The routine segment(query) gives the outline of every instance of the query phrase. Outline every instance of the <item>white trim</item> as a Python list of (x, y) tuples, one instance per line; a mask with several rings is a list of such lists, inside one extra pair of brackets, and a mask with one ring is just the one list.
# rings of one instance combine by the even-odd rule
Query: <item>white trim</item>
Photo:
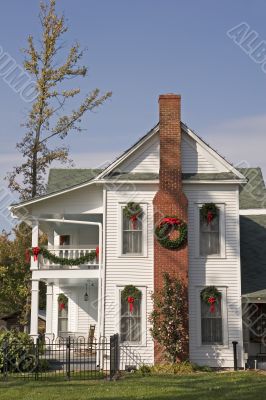
[(140, 203), (140, 207), (141, 206), (143, 210), (142, 229), (142, 253), (140, 254), (133, 254), (131, 253), (127, 254), (123, 254), (122, 250), (123, 246), (123, 208), (128, 204), (125, 202), (119, 202), (117, 206), (118, 233), (118, 240), (117, 245), (118, 243), (117, 253), (119, 258), (147, 258), (148, 256), (148, 207), (147, 203)]
[[(147, 345), (147, 287), (143, 285), (134, 285), (142, 292), (141, 301), (141, 342), (129, 342), (123, 343), (134, 347), (146, 347)], [(125, 286), (129, 284), (130, 283), (124, 283), (126, 284), (122, 284), (116, 285), (115, 290), (115, 296), (116, 300), (115, 305), (115, 316), (116, 314), (115, 326), (116, 332), (120, 332), (120, 314), (121, 306), (120, 308), (121, 302), (121, 292)]]
[(239, 211), (239, 215), (245, 215), (249, 216), (254, 215), (266, 215), (266, 209), (240, 209)]
[(197, 336), (197, 346), (207, 350), (212, 348), (218, 349), (229, 348), (229, 340), (228, 317), (228, 309), (227, 290), (227, 286), (216, 286), (219, 291), (221, 292), (222, 296), (221, 310), (222, 312), (222, 326), (223, 340), (223, 344), (218, 345), (202, 344), (201, 318), (201, 303), (200, 294), (201, 290), (210, 285), (216, 285), (214, 283), (204, 286), (199, 286), (195, 287), (195, 292), (197, 301), (196, 302), (197, 312), (196, 316)]
[(194, 203), (194, 225), (196, 229), (197, 235), (196, 234), (197, 239), (195, 245), (195, 258), (208, 260), (213, 259), (226, 259), (226, 210), (225, 203), (215, 203), (219, 211), (219, 228), (220, 250), (220, 254), (218, 254), (203, 256), (200, 253), (200, 208), (205, 203), (201, 202), (199, 203)]
[(239, 180), (235, 180), (229, 179), (231, 180), (194, 180), (196, 181), (190, 180), (182, 180), (182, 183), (185, 184), (233, 184), (238, 185), (242, 183), (246, 183), (247, 181), (243, 179)]

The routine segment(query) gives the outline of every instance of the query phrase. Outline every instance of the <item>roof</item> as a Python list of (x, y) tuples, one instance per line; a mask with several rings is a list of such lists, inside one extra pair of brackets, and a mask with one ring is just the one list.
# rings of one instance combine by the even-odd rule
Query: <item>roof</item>
[[(14, 204), (10, 207), (18, 208), (46, 198), (51, 196), (63, 193), (65, 191), (78, 189), (81, 186), (95, 182), (101, 182), (102, 179), (109, 179), (109, 176), (114, 170), (119, 165), (128, 157), (148, 140), (159, 132), (159, 122), (146, 134), (142, 137), (132, 146), (113, 162), (103, 170), (94, 170), (92, 169), (86, 170), (59, 169), (51, 170), (49, 177), (48, 185), (46, 194), (29, 200), (24, 201), (18, 204)], [(214, 150), (196, 134), (183, 123), (182, 124), (182, 130), (189, 135), (192, 139), (201, 144), (204, 148), (230, 171), (231, 176), (230, 178), (226, 177), (225, 180), (233, 179), (236, 180), (243, 180), (245, 179), (241, 172), (234, 167)], [(192, 180), (197, 180), (199, 183), (202, 179), (199, 174), (193, 174), (193, 179), (189, 173), (190, 176), (185, 176), (185, 179)], [(218, 174), (212, 174), (208, 177), (204, 173), (204, 180), (206, 179), (215, 180)], [(147, 178), (140, 178), (147, 181)], [(128, 179), (132, 176), (128, 175)], [(69, 171), (75, 171), (73, 173)]]
[(47, 186), (46, 194), (48, 194), (68, 188), (91, 180), (97, 176), (103, 170), (97, 169), (74, 169), (69, 168), (65, 169), (50, 169), (49, 174)]
[(253, 215), (251, 216), (240, 216), (240, 241), (241, 263), (242, 294), (257, 292), (266, 288), (266, 219), (266, 215)]

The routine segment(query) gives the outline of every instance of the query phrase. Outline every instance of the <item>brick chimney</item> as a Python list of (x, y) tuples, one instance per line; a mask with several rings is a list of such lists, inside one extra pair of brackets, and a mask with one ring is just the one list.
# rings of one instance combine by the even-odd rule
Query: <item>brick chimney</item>
[[(188, 200), (183, 192), (182, 181), (181, 144), (181, 96), (174, 94), (159, 95), (159, 124), (160, 146), (160, 160), (159, 189), (155, 196), (153, 201), (155, 226), (159, 223), (162, 218), (167, 215), (171, 216), (175, 215), (185, 222), (188, 222)], [(154, 288), (155, 292), (163, 287), (163, 273), (167, 272), (172, 276), (176, 276), (183, 280), (186, 286), (188, 285), (188, 251), (187, 246), (177, 250), (169, 250), (161, 246), (158, 242), (154, 237)], [(162, 352), (158, 344), (155, 344), (155, 361), (162, 361)], [(185, 359), (188, 354), (188, 348), (184, 355)], [(188, 321), (186, 323), (188, 328)]]

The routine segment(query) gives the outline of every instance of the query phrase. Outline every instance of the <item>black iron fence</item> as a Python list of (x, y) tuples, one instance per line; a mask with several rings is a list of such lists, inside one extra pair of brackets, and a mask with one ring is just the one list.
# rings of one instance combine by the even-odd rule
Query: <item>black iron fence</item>
[(0, 379), (5, 380), (16, 378), (33, 379), (38, 380), (50, 378), (69, 380), (76, 379), (112, 379), (119, 370), (119, 339), (118, 334), (111, 336), (109, 340), (103, 337), (98, 342), (94, 341), (88, 341), (84, 337), (70, 338), (58, 338), (52, 341), (46, 338), (38, 339), (36, 343), (24, 343), (12, 340), (11, 342), (6, 341), (2, 343), (0, 350)]

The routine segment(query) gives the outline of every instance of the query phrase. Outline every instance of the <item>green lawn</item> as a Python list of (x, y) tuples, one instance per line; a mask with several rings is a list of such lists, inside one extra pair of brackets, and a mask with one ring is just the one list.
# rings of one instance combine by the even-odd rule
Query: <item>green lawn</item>
[(163, 400), (174, 400), (178, 399), (187, 400), (195, 399), (214, 400), (262, 400), (266, 399), (266, 375), (254, 372), (239, 372), (235, 373), (200, 373), (188, 375), (176, 376), (149, 376), (143, 377), (137, 374), (133, 374), (114, 382), (98, 381), (77, 381), (69, 382), (29, 381), (18, 380), (5, 383), (0, 381), (0, 400), (6, 400), (16, 399), (23, 400), (87, 400), (92, 399), (127, 400), (140, 399)]

